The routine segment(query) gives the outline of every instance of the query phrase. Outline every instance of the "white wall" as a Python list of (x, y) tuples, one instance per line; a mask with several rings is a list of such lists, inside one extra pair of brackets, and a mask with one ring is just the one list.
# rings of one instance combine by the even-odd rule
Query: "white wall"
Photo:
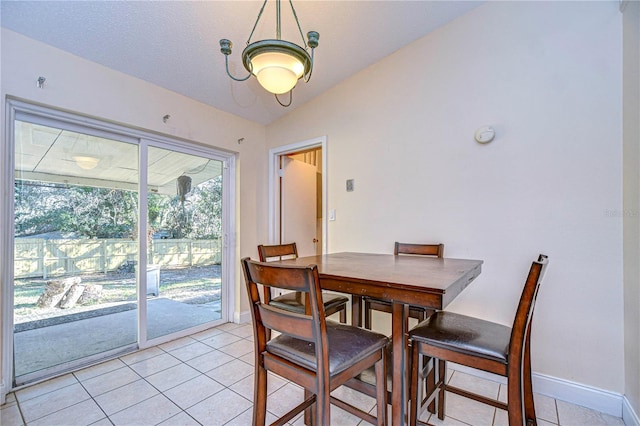
[[(623, 106), (624, 110), (623, 125), (624, 215), (624, 302), (625, 344), (625, 394), (634, 412), (640, 414), (640, 259), (640, 78), (640, 3), (630, 1), (623, 5), (624, 14), (623, 25)], [(629, 420), (626, 424), (634, 424)]]
[[(484, 259), (483, 273), (448, 309), (509, 324), (530, 263), (541, 252), (550, 256), (550, 266), (540, 294), (533, 331), (533, 369), (539, 373), (622, 394), (624, 390), (623, 350), (621, 102), (621, 18), (617, 2), (497, 2), (484, 5), (377, 63), (267, 128), (267, 143), (270, 147), (328, 135), (328, 207), (337, 211), (337, 220), (329, 223), (328, 252), (349, 251), (391, 252), (395, 240), (418, 242), (445, 242), (445, 256)], [(482, 125), (493, 125), (498, 135), (488, 146), (474, 143), (473, 132)], [(345, 192), (345, 179), (355, 178), (355, 192)], [(327, 72), (318, 61), (315, 73)]]
[[(533, 368), (537, 372), (623, 394), (624, 390), (622, 247), (621, 17), (616, 2), (498, 2), (484, 5), (351, 78), (266, 129), (269, 148), (328, 134), (329, 207), (337, 209), (337, 221), (329, 223), (329, 252), (349, 250), (391, 252), (394, 241), (443, 241), (447, 256), (484, 259), (483, 273), (449, 308), (508, 324), (530, 262), (540, 251), (550, 255), (551, 265), (539, 298), (533, 334)], [(254, 255), (257, 242), (267, 240), (266, 205), (266, 155), (264, 127), (252, 123), (2, 29), (2, 129), (4, 125), (4, 98), (9, 95), (238, 152), (239, 256)], [(497, 129), (496, 141), (484, 147), (473, 142), (474, 129), (488, 123)], [(45, 90), (35, 89), (35, 81), (40, 74), (48, 78)], [(356, 192), (345, 193), (344, 180), (354, 177)], [(169, 129), (160, 118), (166, 114), (172, 115)], [(315, 72), (323, 72), (320, 61)]]
[[(237, 153), (237, 209), (236, 222), (244, 225), (236, 230), (238, 259), (244, 256), (256, 256), (256, 245), (267, 238), (266, 196), (261, 185), (267, 174), (264, 126), (215, 109), (193, 100), (91, 62), (79, 58), (3, 28), (1, 34), (2, 129), (5, 129), (5, 100), (8, 95), (32, 102), (87, 115), (129, 126), (165, 134)], [(238, 260), (236, 270), (236, 310), (243, 311), (249, 309)], [(40, 75), (46, 77), (45, 89), (37, 89), (35, 82)], [(161, 118), (170, 113), (171, 119), (165, 124)], [(245, 138), (242, 144), (237, 143), (238, 138)], [(6, 142), (2, 131), (2, 145)]]

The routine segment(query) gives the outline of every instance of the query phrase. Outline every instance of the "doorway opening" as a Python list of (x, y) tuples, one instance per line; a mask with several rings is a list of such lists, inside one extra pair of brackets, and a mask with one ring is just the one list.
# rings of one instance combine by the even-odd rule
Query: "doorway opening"
[(274, 244), (296, 242), (300, 257), (327, 253), (327, 232), (326, 215), (327, 207), (326, 184), (327, 177), (326, 146), (326, 136), (272, 149), (269, 153), (269, 188), (271, 196), (269, 202), (269, 241)]

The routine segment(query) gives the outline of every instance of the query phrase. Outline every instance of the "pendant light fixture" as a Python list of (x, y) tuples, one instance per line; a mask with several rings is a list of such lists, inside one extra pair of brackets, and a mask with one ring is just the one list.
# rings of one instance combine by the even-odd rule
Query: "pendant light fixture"
[[(226, 72), (234, 81), (244, 81), (254, 74), (261, 86), (269, 92), (274, 94), (279, 104), (285, 107), (290, 106), (292, 99), (292, 91), (299, 79), (303, 78), (305, 82), (309, 81), (312, 75), (314, 50), (318, 45), (319, 33), (311, 30), (307, 34), (308, 42), (305, 41), (296, 13), (291, 0), (289, 0), (295, 21), (301, 37), (303, 46), (281, 39), (281, 15), (280, 0), (276, 0), (276, 38), (258, 41), (251, 43), (251, 39), (261, 17), (267, 2), (265, 0), (259, 13), (242, 55), (243, 65), (249, 73), (245, 78), (235, 78), (229, 71), (228, 57), (232, 52), (232, 42), (227, 39), (220, 39), (221, 52), (225, 55)], [(285, 105), (279, 100), (278, 95), (289, 92), (289, 102)], [(311, 54), (306, 50), (311, 48)]]
[(100, 161), (100, 159), (95, 157), (87, 156), (73, 156), (72, 158), (76, 163), (79, 168), (86, 170), (91, 170), (97, 167), (97, 166)]

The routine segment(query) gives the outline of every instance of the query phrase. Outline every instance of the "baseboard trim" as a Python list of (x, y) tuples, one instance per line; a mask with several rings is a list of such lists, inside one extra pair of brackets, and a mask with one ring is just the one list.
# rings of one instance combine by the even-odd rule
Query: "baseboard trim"
[(623, 395), (570, 381), (533, 372), (532, 377), (534, 391), (539, 393), (545, 395), (571, 403), (589, 408), (607, 414), (617, 417), (622, 417)]
[(241, 324), (247, 323), (252, 321), (251, 314), (251, 312), (249, 311), (240, 312), (236, 311), (235, 313), (234, 311), (234, 323)]
[[(630, 418), (637, 417), (623, 395), (570, 381), (533, 372), (532, 377), (534, 392), (557, 399), (592, 409), (607, 414), (617, 417), (622, 417), (626, 407), (629, 412), (628, 414)], [(461, 372), (506, 384), (506, 378), (470, 368), (460, 365), (452, 363), (450, 368)], [(626, 423), (629, 425), (640, 426), (637, 422), (635, 423)]]
[(631, 405), (626, 396), (623, 398), (622, 411), (622, 418), (626, 426), (640, 426), (640, 418), (636, 412), (633, 409)]

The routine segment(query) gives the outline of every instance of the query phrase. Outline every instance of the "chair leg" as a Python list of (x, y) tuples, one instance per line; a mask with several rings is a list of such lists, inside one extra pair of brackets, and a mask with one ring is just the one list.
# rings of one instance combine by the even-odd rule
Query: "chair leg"
[[(438, 402), (438, 417), (440, 420), (444, 420), (445, 414), (445, 405), (446, 385), (446, 376), (447, 362), (444, 360), (437, 360), (437, 382), (442, 384), (439, 389)], [(436, 359), (434, 359), (434, 368), (436, 368)]]
[(523, 383), (521, 379), (522, 367), (519, 365), (509, 369), (507, 380), (507, 390), (508, 418), (509, 426), (520, 426), (524, 424), (524, 404), (522, 392), (523, 390)]
[(253, 425), (260, 426), (264, 426), (266, 417), (267, 395), (267, 371), (258, 364), (256, 359), (254, 394)]
[[(404, 349), (406, 356), (406, 360), (404, 377), (404, 383), (409, 384), (411, 379), (411, 371), (413, 363), (410, 348), (411, 345), (407, 334), (405, 335), (404, 340)], [(408, 333), (409, 329), (408, 315), (405, 319), (405, 324), (404, 329), (406, 333)], [(409, 392), (408, 385), (405, 388), (407, 393)], [(409, 396), (405, 394), (405, 399)], [(406, 405), (405, 408), (406, 411)]]
[[(317, 400), (316, 403), (312, 404), (309, 408), (305, 409), (304, 414), (304, 423), (306, 426), (317, 425), (316, 421), (317, 404)], [(304, 399), (305, 401), (313, 395), (309, 390), (305, 389), (304, 392)]]
[(346, 304), (341, 311), (339, 313), (339, 319), (341, 323), (346, 324), (347, 320), (347, 313)]
[[(433, 359), (432, 361), (430, 357), (424, 355), (422, 361), (424, 366), (427, 366), (428, 362), (432, 362), (433, 366), (429, 373), (429, 378), (427, 379), (435, 383), (436, 378), (435, 374), (437, 369), (436, 364), (437, 360)], [(419, 323), (425, 320), (429, 316), (435, 312), (435, 310), (430, 309), (424, 311), (420, 314), (420, 318), (418, 320)], [(430, 413), (436, 413), (436, 401), (435, 398), (428, 406)], [(426, 391), (426, 382), (425, 384), (425, 393)]]
[(377, 422), (378, 426), (383, 426), (387, 424), (387, 391), (386, 354), (385, 356), (386, 349), (382, 349), (382, 358), (375, 364), (376, 384), (377, 417)]
[[(434, 388), (437, 379), (436, 375), (437, 369), (437, 359), (431, 359), (426, 356), (422, 356), (423, 368), (423, 372), (425, 368), (427, 368), (428, 364), (432, 364), (432, 367), (428, 371), (425, 376), (425, 381), (424, 386), (425, 392), (428, 392), (429, 387)], [(435, 398), (429, 403), (428, 408), (429, 412), (433, 414), (437, 413), (436, 408), (436, 404), (437, 398)]]
[(330, 425), (330, 396), (328, 392), (327, 393), (319, 391), (316, 395), (316, 402), (313, 406), (313, 424), (315, 426), (321, 426)]
[(530, 351), (529, 337), (530, 333), (530, 329), (529, 328), (525, 342), (525, 349), (523, 363), (523, 386), (525, 414), (525, 417), (527, 425), (537, 425), (534, 402), (532, 386)]
[(364, 303), (364, 328), (367, 329), (371, 330), (372, 328), (372, 310), (369, 302), (365, 300)]
[(419, 348), (419, 343), (415, 342), (411, 346), (411, 358), (410, 378), (409, 382), (410, 386), (410, 397), (409, 418), (410, 426), (416, 426), (418, 417), (420, 413), (420, 405), (423, 397), (419, 395), (418, 388), (422, 388), (421, 384), (422, 380), (421, 376), (421, 372)]

